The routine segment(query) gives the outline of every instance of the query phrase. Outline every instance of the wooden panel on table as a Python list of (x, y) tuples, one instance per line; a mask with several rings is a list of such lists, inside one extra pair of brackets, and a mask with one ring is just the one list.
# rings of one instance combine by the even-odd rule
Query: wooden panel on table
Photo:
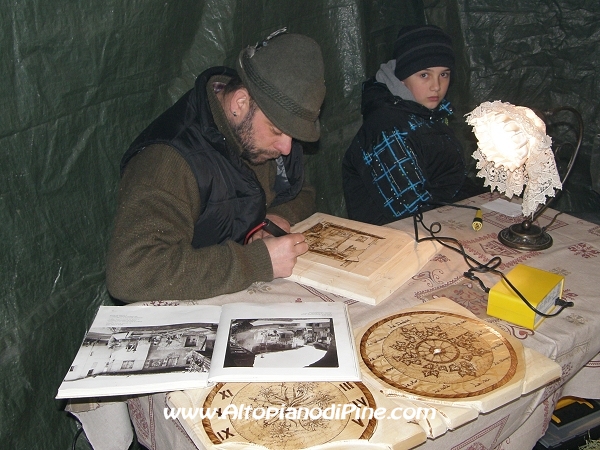
[[(246, 448), (250, 445), (257, 449), (282, 450), (355, 449), (359, 450), (380, 449), (382, 445), (398, 450), (413, 448), (425, 442), (426, 436), (421, 426), (400, 418), (387, 418), (396, 405), (376, 391), (370, 389), (362, 383), (350, 382), (339, 383), (323, 382), (291, 382), (287, 383), (220, 383), (211, 388), (168, 393), (167, 402), (171, 408), (204, 408), (204, 411), (217, 410), (222, 414), (216, 414), (211, 418), (184, 418), (180, 416), (179, 421), (197, 446), (209, 450)], [(269, 419), (258, 418), (269, 406), (280, 411), (282, 407), (298, 410), (303, 407), (311, 411), (312, 417), (301, 416), (291, 417), (288, 412), (281, 414), (274, 413)], [(381, 419), (369, 418), (368, 409), (384, 408), (385, 414)], [(332, 405), (340, 412), (346, 406), (358, 408), (345, 416), (333, 412)], [(243, 411), (240, 417), (233, 417), (231, 413), (236, 410)], [(325, 418), (317, 418), (319, 410), (324, 412)]]
[(322, 290), (374, 305), (385, 299), (419, 271), (436, 252), (436, 245), (430, 241), (417, 244), (412, 236), (404, 232), (390, 228), (372, 225), (320, 213), (316, 213), (293, 227), (291, 231), (303, 233), (309, 246), (309, 251), (299, 257), (290, 279)]

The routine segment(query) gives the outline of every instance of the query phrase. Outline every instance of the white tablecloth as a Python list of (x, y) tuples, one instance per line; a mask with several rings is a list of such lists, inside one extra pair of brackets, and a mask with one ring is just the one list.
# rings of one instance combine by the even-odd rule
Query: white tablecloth
[[(587, 398), (600, 398), (600, 304), (600, 295), (597, 290), (600, 268), (600, 227), (567, 215), (560, 215), (548, 231), (555, 242), (551, 248), (541, 251), (519, 251), (504, 246), (497, 241), (498, 231), (520, 220), (489, 210), (483, 209), (484, 228), (477, 232), (470, 227), (475, 212), (467, 209), (446, 206), (425, 213), (424, 224), (439, 222), (442, 227), (439, 235), (458, 238), (469, 254), (483, 263), (496, 255), (502, 258), (501, 270), (506, 273), (517, 264), (521, 263), (565, 276), (564, 299), (573, 301), (576, 306), (564, 310), (559, 316), (547, 319), (534, 331), (486, 315), (487, 295), (476, 283), (462, 276), (468, 268), (461, 255), (441, 246), (438, 253), (410, 280), (378, 306), (367, 305), (285, 280), (255, 284), (245, 291), (198, 302), (216, 304), (244, 301), (267, 303), (319, 301), (342, 301), (347, 302), (354, 327), (363, 327), (374, 320), (438, 297), (447, 297), (468, 309), (477, 316), (519, 339), (522, 343), (560, 364), (563, 376), (560, 380), (493, 411), (479, 416), (476, 420), (428, 441), (418, 448), (429, 449), (531, 449), (545, 431), (557, 400), (565, 394)], [(130, 416), (139, 441), (150, 449), (166, 449), (191, 450), (196, 448), (179, 423), (164, 418), (165, 393), (130, 398), (127, 402)], [(115, 419), (111, 425), (106, 425), (106, 418), (99, 420), (97, 415), (86, 419), (86, 413), (77, 413), (88, 431), (96, 425), (105, 427), (105, 438), (93, 443), (96, 450), (124, 448), (115, 446), (112, 442), (123, 442), (122, 435), (131, 431), (131, 425), (112, 413)], [(467, 200), (463, 203), (478, 206), (496, 198), (494, 194), (484, 194)], [(412, 218), (389, 225), (414, 235)], [(499, 281), (497, 276), (485, 274), (480, 277), (489, 288)], [(549, 209), (539, 220), (541, 226), (548, 224), (555, 213)], [(427, 234), (421, 228), (419, 238)]]

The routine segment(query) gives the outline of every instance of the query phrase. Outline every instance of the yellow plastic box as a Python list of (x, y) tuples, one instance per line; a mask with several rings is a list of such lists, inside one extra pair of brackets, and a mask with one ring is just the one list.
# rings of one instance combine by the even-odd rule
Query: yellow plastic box
[[(555, 307), (555, 299), (562, 297), (564, 281), (563, 276), (521, 264), (519, 264), (505, 276), (537, 310), (545, 314), (550, 314)], [(543, 321), (544, 317), (530, 309), (523, 301), (510, 287), (503, 279), (490, 289), (488, 299), (487, 314), (533, 330)]]

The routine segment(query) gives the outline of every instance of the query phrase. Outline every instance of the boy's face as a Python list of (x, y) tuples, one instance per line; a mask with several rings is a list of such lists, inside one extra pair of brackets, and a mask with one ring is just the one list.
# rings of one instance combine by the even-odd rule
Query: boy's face
[(446, 95), (450, 81), (450, 69), (446, 67), (431, 67), (415, 73), (402, 81), (405, 85), (412, 93), (418, 103), (430, 109), (435, 109), (440, 103)]

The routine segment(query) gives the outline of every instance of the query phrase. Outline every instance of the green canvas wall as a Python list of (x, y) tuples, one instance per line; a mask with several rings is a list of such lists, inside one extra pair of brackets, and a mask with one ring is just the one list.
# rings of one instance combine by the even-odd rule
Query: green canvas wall
[[(460, 65), (450, 97), (460, 117), (482, 101), (498, 99), (540, 108), (567, 103), (580, 109), (586, 121), (584, 152), (592, 160), (599, 152), (594, 137), (600, 132), (597, 101), (600, 88), (597, 73), (600, 56), (600, 5), (595, 1), (346, 0), (193, 0), (109, 0), (103, 1), (25, 0), (0, 7), (0, 80), (0, 293), (0, 446), (13, 449), (69, 449), (76, 426), (53, 397), (99, 304), (110, 303), (104, 284), (104, 255), (113, 217), (120, 156), (139, 131), (191, 87), (196, 76), (210, 65), (231, 64), (239, 50), (285, 25), (292, 32), (308, 34), (321, 44), (326, 62), (327, 95), (322, 112), (323, 136), (319, 144), (308, 147), (307, 163), (309, 180), (318, 188), (318, 210), (344, 216), (339, 161), (360, 124), (360, 84), (391, 56), (393, 39), (401, 25), (430, 22), (444, 27), (454, 38)], [(469, 131), (457, 121), (456, 125), (469, 150)]]

